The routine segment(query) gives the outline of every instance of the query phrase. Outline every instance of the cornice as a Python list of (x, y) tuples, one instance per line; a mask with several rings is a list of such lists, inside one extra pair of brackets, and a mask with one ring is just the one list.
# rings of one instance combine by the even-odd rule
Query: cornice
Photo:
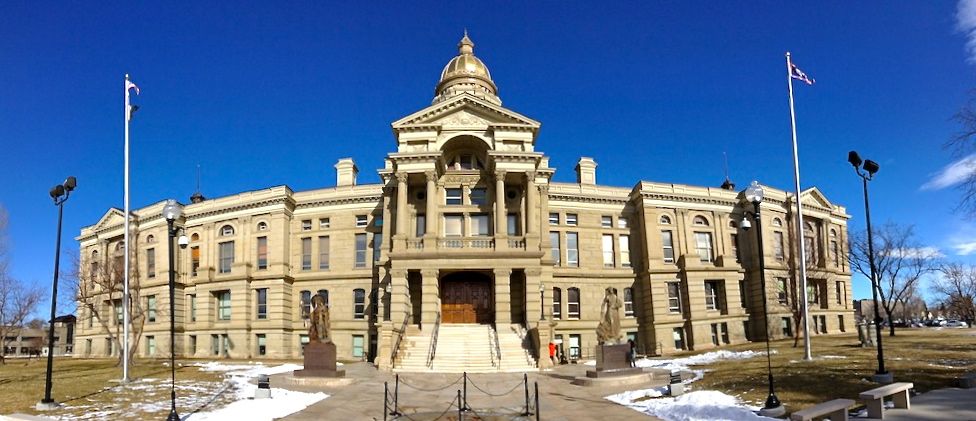
[(298, 203), (295, 207), (297, 209), (304, 209), (316, 207), (350, 204), (379, 203), (383, 197), (382, 193), (378, 194), (373, 194), (357, 196), (349, 196), (334, 198), (329, 198), (316, 200), (312, 200), (305, 202)]
[(250, 202), (242, 203), (234, 206), (220, 207), (215, 209), (186, 214), (187, 220), (201, 218), (245, 210), (277, 205), (284, 205), (293, 209), (297, 204), (292, 197), (288, 195)]

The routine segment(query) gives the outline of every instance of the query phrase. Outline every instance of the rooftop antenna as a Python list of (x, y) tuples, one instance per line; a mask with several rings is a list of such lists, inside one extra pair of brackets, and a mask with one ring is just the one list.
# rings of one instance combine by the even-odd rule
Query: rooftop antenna
[(199, 163), (196, 165), (197, 169), (196, 186), (196, 190), (190, 198), (191, 203), (199, 203), (207, 199), (202, 195), (200, 188), (201, 182), (201, 167)]
[(721, 188), (727, 190), (731, 190), (729, 191), (735, 190), (735, 184), (731, 182), (729, 175), (729, 171), (727, 154), (724, 150), (723, 153), (725, 181), (722, 183)]

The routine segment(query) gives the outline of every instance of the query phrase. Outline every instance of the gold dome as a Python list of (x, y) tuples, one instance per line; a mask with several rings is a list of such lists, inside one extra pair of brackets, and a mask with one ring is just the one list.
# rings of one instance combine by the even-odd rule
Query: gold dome
[(474, 45), (466, 31), (458, 46), (459, 53), (447, 63), (441, 74), (440, 80), (435, 90), (435, 96), (434, 103), (462, 93), (468, 93), (495, 103), (500, 104), (500, 100), (497, 96), (497, 89), (485, 64), (473, 53)]

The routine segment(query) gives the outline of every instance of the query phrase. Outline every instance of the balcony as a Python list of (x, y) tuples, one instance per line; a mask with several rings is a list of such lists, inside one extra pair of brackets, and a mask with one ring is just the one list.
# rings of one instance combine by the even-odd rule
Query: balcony
[(526, 250), (526, 241), (524, 237), (508, 237), (504, 239), (498, 239), (494, 237), (489, 237), (482, 236), (478, 237), (448, 237), (426, 238), (407, 238), (404, 243), (405, 253), (411, 253), (430, 252), (435, 250), (444, 252), (459, 251), (467, 252), (488, 251), (522, 251)]

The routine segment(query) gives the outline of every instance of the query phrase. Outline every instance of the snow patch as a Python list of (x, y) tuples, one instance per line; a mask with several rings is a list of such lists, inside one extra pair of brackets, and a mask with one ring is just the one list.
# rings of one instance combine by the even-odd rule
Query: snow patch
[[(670, 421), (711, 421), (716, 420), (739, 421), (771, 421), (777, 419), (759, 416), (754, 412), (758, 409), (746, 406), (736, 398), (717, 391), (698, 391), (687, 393), (676, 398), (668, 397), (654, 398), (663, 395), (663, 388), (657, 388), (622, 393), (605, 397), (606, 399), (638, 411)], [(634, 400), (646, 397), (653, 398), (635, 402)]]
[(271, 400), (259, 399), (253, 399), (257, 386), (249, 381), (260, 375), (269, 375), (284, 373), (302, 369), (303, 366), (295, 364), (285, 364), (273, 367), (267, 367), (261, 364), (239, 365), (228, 365), (215, 362), (210, 362), (198, 365), (202, 371), (213, 371), (226, 372), (227, 380), (235, 389), (236, 401), (222, 408), (210, 412), (196, 413), (184, 418), (191, 421), (241, 419), (257, 421), (269, 421), (286, 416), (299, 411), (330, 396), (320, 392), (314, 393), (297, 392), (279, 388), (271, 388)]

